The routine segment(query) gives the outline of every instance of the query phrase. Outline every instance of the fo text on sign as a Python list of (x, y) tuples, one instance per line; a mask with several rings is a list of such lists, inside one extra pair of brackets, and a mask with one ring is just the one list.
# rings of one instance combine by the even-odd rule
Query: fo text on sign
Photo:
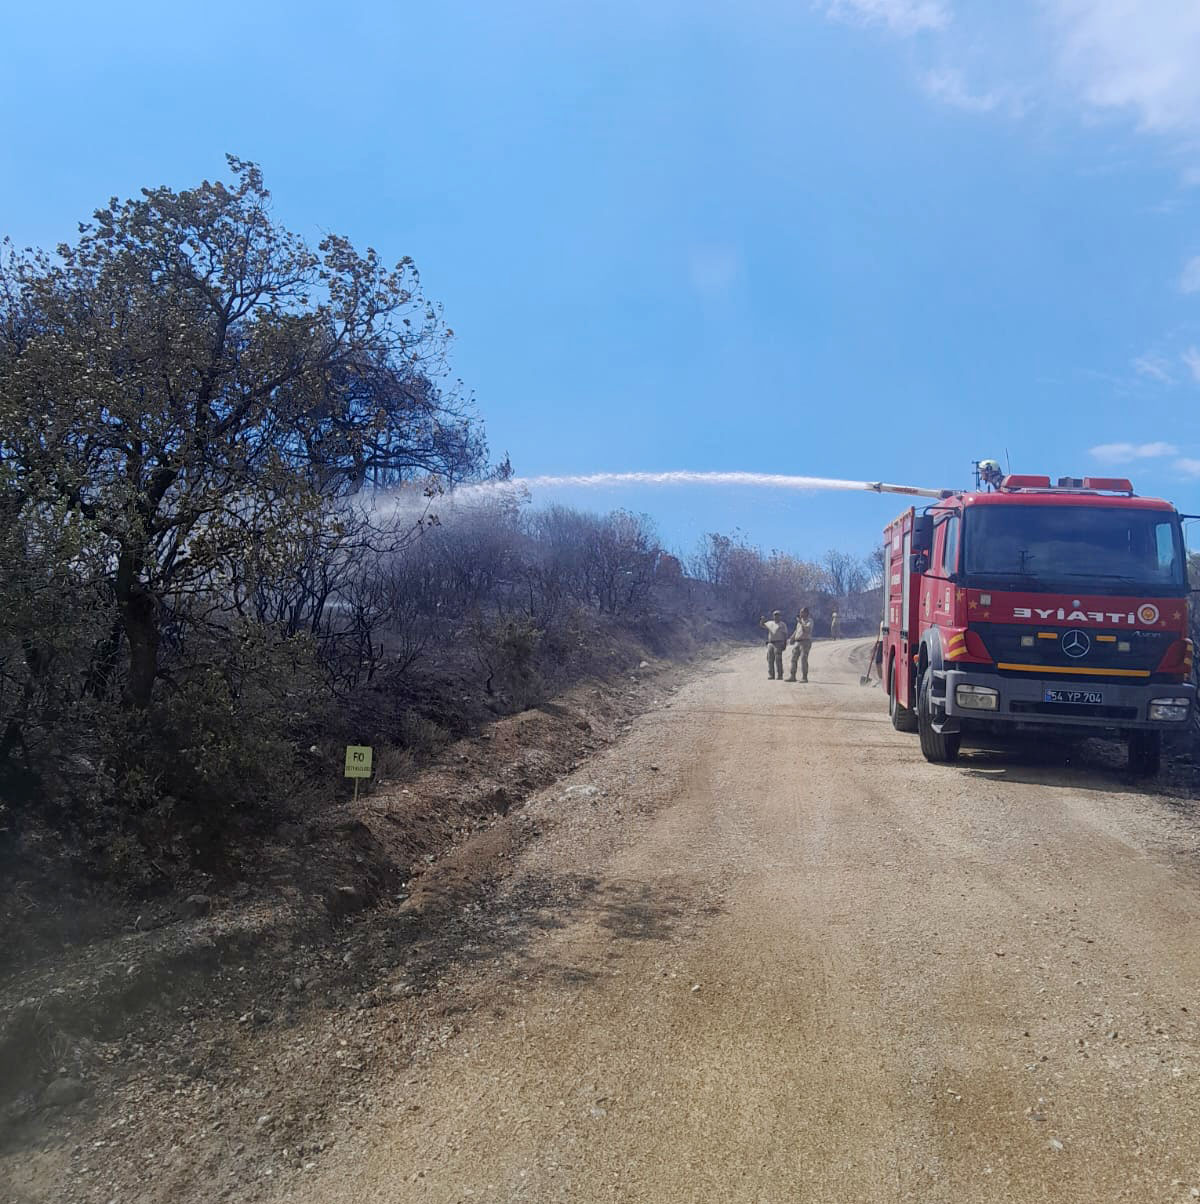
[(346, 751), (344, 776), (350, 778), (370, 778), (372, 771), (373, 749), (369, 746), (347, 746)]

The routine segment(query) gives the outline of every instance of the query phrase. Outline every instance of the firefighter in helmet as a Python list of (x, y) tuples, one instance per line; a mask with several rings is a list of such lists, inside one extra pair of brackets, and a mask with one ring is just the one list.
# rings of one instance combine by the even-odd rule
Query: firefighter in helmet
[(1004, 475), (999, 462), (993, 459), (985, 459), (978, 462), (978, 473), (980, 482), (991, 489), (995, 489), (1001, 484)]
[(835, 609), (832, 613), (830, 623), (830, 635), (831, 639), (836, 640), (840, 638), (841, 622), (838, 611)]

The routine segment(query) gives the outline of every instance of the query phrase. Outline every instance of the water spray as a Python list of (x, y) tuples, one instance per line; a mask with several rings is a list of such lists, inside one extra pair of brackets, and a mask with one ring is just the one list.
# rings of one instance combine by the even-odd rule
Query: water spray
[(529, 488), (568, 487), (598, 488), (628, 486), (679, 486), (694, 485), (737, 486), (805, 491), (816, 490), (855, 490), (864, 488), (864, 483), (854, 481), (782, 474), (772, 474), (745, 472), (713, 472), (671, 471), (667, 472), (607, 472), (579, 475), (551, 475), (513, 478), (513, 483)]
[(544, 487), (600, 487), (630, 485), (668, 486), (692, 485), (741, 486), (802, 491), (834, 490), (839, 491), (869, 491), (935, 498), (949, 496), (951, 491), (897, 485), (880, 482), (869, 482), (804, 476), (742, 472), (704, 472), (677, 471), (656, 473), (637, 472), (615, 473), (601, 473), (573, 476), (538, 476), (513, 479), (511, 483), (531, 488)]
[(428, 518), (449, 519), (453, 513), (498, 502), (524, 502), (534, 490), (560, 488), (597, 489), (628, 487), (651, 487), (664, 488), (685, 486), (736, 487), (809, 492), (825, 491), (890, 493), (913, 497), (939, 499), (952, 496), (954, 491), (876, 482), (769, 473), (672, 471), (666, 472), (603, 472), (587, 474), (520, 476), (443, 488), (412, 485), (377, 494), (370, 504), (378, 512), (420, 523)]
[(950, 496), (953, 491), (875, 482), (768, 473), (671, 471), (667, 472), (605, 472), (571, 475), (541, 475), (518, 477), (459, 486), (446, 491), (445, 500), (454, 504), (482, 502), (491, 498), (548, 488), (608, 488), (630, 486), (671, 487), (693, 485), (761, 488), (802, 492), (825, 491), (866, 491), (938, 499)]

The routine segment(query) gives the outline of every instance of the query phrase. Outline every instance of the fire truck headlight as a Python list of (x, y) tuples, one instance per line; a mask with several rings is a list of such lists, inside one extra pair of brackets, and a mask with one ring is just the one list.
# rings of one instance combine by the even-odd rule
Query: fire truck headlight
[(960, 708), (967, 709), (993, 711), (998, 710), (999, 700), (998, 690), (980, 686), (960, 684), (956, 687), (955, 694), (956, 703)]
[(1190, 706), (1188, 698), (1159, 698), (1151, 701), (1148, 710), (1148, 718), (1152, 721), (1178, 722), (1185, 721), (1188, 717)]
[(1035, 638), (1031, 635), (1026, 635), (1021, 637), (1021, 647), (1030, 648), (1035, 645)]

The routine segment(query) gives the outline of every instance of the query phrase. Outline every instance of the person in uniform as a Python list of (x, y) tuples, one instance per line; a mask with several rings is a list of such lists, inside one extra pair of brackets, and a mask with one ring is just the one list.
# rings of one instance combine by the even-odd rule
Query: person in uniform
[(840, 631), (841, 621), (838, 613), (835, 609), (831, 614), (830, 629), (830, 635), (831, 639), (836, 640), (840, 638)]
[(805, 606), (797, 617), (796, 626), (791, 639), (790, 675), (787, 680), (791, 682), (797, 682), (797, 667), (800, 667), (802, 675), (800, 680), (806, 683), (808, 679), (809, 658), (813, 637), (813, 621), (809, 609)]
[(781, 611), (774, 610), (771, 619), (760, 618), (759, 625), (767, 630), (768, 677), (772, 680), (783, 680), (783, 652), (788, 640), (787, 626), (782, 620)]

